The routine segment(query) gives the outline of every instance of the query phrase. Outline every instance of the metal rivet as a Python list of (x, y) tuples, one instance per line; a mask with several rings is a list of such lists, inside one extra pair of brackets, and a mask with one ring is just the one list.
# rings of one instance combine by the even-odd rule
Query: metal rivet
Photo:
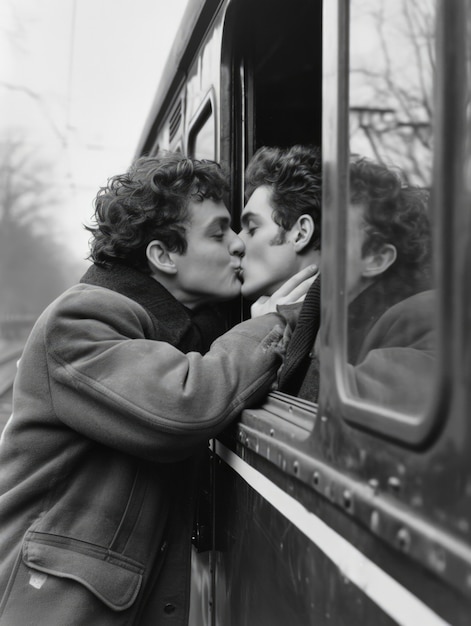
[(293, 470), (295, 474), (298, 474), (299, 470), (299, 465), (298, 461), (294, 461), (293, 464)]
[(401, 485), (400, 479), (396, 477), (393, 476), (388, 478), (388, 484), (389, 488), (395, 492), (399, 492)]
[(345, 490), (343, 494), (343, 500), (344, 506), (347, 510), (351, 510), (353, 504), (352, 499), (352, 495), (349, 490)]
[(373, 490), (375, 496), (378, 493), (379, 489), (379, 482), (378, 480), (373, 478), (368, 481), (368, 483), (371, 489)]
[(166, 614), (170, 614), (174, 613), (176, 609), (175, 605), (168, 603), (164, 606), (164, 611)]
[(370, 525), (373, 532), (378, 532), (380, 524), (380, 516), (378, 511), (374, 510), (371, 515), (370, 521)]
[(406, 552), (410, 549), (411, 539), (410, 534), (408, 530), (404, 528), (401, 528), (398, 533), (397, 536), (397, 542), (399, 546), (399, 547), (402, 551)]
[(270, 431), (270, 436), (273, 437), (275, 433), (275, 432), (273, 428), (271, 428)]
[(320, 476), (318, 471), (315, 471), (313, 475), (313, 483), (316, 487), (319, 486), (320, 480)]
[(443, 549), (436, 547), (430, 554), (430, 563), (437, 571), (442, 572), (446, 569), (446, 555)]

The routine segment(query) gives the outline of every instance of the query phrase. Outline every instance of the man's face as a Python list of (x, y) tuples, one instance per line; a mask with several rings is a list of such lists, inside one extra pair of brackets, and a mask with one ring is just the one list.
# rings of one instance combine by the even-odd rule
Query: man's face
[(239, 234), (245, 245), (246, 251), (242, 262), (243, 276), (242, 295), (251, 299), (256, 299), (262, 295), (271, 295), (288, 279), (297, 271), (296, 259), (297, 255), (290, 241), (290, 231), (283, 232), (272, 218), (273, 210), (271, 203), (271, 189), (267, 186), (260, 186), (254, 191), (242, 213), (241, 220), (243, 229)]
[(172, 257), (177, 269), (177, 299), (190, 308), (209, 302), (227, 300), (235, 297), (240, 294), (241, 284), (239, 279), (240, 259), (245, 246), (230, 226), (230, 215), (223, 203), (206, 199), (201, 202), (190, 202), (189, 207), (190, 224), (187, 228), (187, 251), (182, 254), (173, 253)]

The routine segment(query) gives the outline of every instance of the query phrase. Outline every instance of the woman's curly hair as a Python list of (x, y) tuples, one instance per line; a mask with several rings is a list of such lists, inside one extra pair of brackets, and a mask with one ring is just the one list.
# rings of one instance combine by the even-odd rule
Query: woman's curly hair
[(289, 230), (301, 215), (308, 214), (314, 219), (315, 231), (311, 244), (314, 249), (320, 249), (322, 188), (321, 183), (321, 155), (319, 147), (295, 145), (290, 148), (262, 147), (255, 153), (246, 170), (245, 193), (247, 202), (257, 187), (265, 185), (271, 188), (271, 203), (273, 207), (273, 220), (285, 231)]
[(145, 250), (150, 241), (157, 239), (165, 243), (169, 250), (183, 253), (187, 250), (186, 231), (191, 219), (188, 210), (188, 202), (201, 202), (206, 199), (222, 201), (228, 189), (227, 177), (218, 164), (212, 161), (189, 159), (178, 153), (165, 152), (153, 157), (140, 157), (134, 162), (126, 173), (109, 178), (107, 186), (100, 189), (95, 200), (94, 225), (86, 228), (92, 235), (90, 242), (90, 260), (100, 265), (125, 264), (146, 273), (150, 273)]
[(382, 245), (389, 243), (395, 246), (397, 253), (397, 259), (387, 272), (399, 274), (405, 281), (430, 274), (432, 254), (431, 227), (429, 215), (429, 192), (425, 189), (408, 185), (402, 180), (400, 170), (394, 171), (381, 164), (375, 163), (363, 157), (352, 156), (350, 163), (350, 202), (355, 205), (362, 205), (364, 209), (363, 217), (365, 224), (366, 238), (363, 245), (363, 254), (381, 249)]

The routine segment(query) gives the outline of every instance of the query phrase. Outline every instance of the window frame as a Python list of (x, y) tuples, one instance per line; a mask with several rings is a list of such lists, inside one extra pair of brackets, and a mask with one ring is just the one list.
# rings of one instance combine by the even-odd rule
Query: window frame
[(320, 389), (320, 406), (330, 403), (350, 425), (407, 446), (417, 448), (427, 446), (440, 429), (440, 420), (449, 402), (449, 378), (445, 373), (451, 370), (450, 342), (445, 342), (445, 328), (450, 322), (450, 311), (446, 311), (446, 303), (451, 301), (452, 285), (452, 254), (451, 245), (452, 219), (441, 208), (450, 206), (450, 189), (454, 188), (452, 152), (447, 153), (448, 144), (459, 141), (459, 129), (453, 114), (453, 93), (457, 90), (452, 81), (457, 80), (456, 70), (450, 74), (449, 68), (453, 66), (453, 46), (445, 46), (459, 19), (459, 12), (438, 2), (437, 15), (437, 62), (435, 99), (436, 111), (434, 138), (432, 212), (434, 219), (434, 243), (438, 301), (437, 329), (438, 335), (436, 384), (428, 406), (420, 416), (407, 415), (352, 397), (348, 389), (346, 371), (347, 308), (345, 291), (346, 249), (346, 209), (348, 205), (349, 131), (349, 54), (350, 1), (336, 0), (324, 4), (324, 19), (331, 32), (336, 34), (336, 41), (324, 41), (331, 54), (324, 53), (323, 174), (323, 272), (327, 278), (322, 284), (322, 319), (331, 321), (329, 330), (321, 329), (321, 345), (330, 347), (321, 366), (321, 378), (333, 380), (332, 384)]
[(219, 154), (218, 131), (217, 108), (215, 102), (215, 96), (214, 89), (211, 87), (210, 91), (206, 94), (192, 119), (189, 121), (186, 142), (186, 152), (190, 157), (194, 158), (194, 144), (199, 132), (210, 118), (213, 117), (214, 144), (214, 148), (212, 160), (219, 162), (220, 157)]

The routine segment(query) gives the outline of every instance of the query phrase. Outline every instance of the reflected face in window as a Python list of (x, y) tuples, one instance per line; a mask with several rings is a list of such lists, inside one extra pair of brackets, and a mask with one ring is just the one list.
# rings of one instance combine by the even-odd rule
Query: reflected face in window
[(372, 246), (371, 237), (367, 231), (367, 224), (365, 220), (365, 208), (363, 204), (350, 204), (347, 223), (347, 257), (346, 286), (349, 303), (375, 281), (381, 278), (384, 273), (396, 262), (397, 251), (394, 245), (386, 242), (379, 247)]
[(242, 213), (241, 222), (243, 228), (239, 235), (245, 244), (245, 255), (242, 260), (243, 278), (242, 295), (254, 300), (262, 295), (271, 295), (289, 278), (298, 270), (296, 262), (296, 253), (290, 240), (290, 231), (283, 231), (272, 218), (274, 209), (271, 203), (271, 189), (267, 186), (261, 186), (254, 191)]
[(348, 209), (347, 230), (347, 257), (346, 280), (346, 287), (349, 301), (353, 300), (360, 292), (368, 286), (368, 281), (364, 275), (367, 269), (368, 257), (363, 255), (363, 247), (366, 237), (364, 214), (364, 206), (361, 204), (350, 204)]

